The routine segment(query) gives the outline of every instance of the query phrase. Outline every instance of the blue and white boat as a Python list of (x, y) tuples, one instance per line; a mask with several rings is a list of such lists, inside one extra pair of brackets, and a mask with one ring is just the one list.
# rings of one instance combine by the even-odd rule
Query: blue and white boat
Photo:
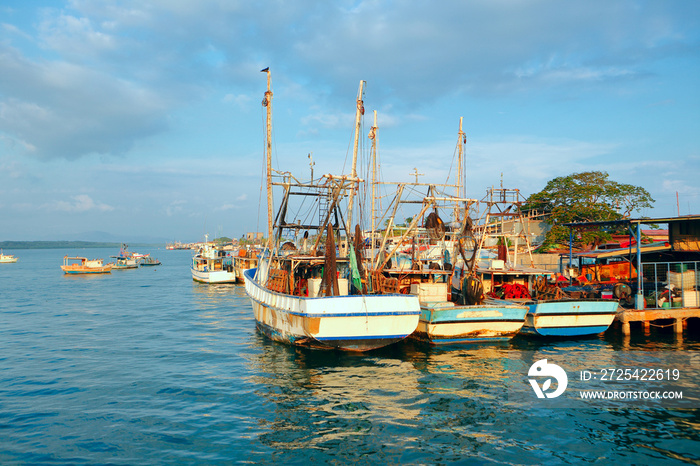
[[(506, 302), (528, 306), (528, 311), (521, 333), (549, 337), (573, 337), (594, 335), (606, 331), (612, 323), (618, 311), (619, 301), (612, 299), (585, 298), (579, 299), (570, 298), (560, 291), (556, 293), (559, 297), (538, 297), (537, 283), (544, 283), (549, 271), (525, 267), (511, 267), (503, 266), (503, 268), (478, 268), (487, 293), (498, 292)], [(519, 287), (524, 291), (516, 297), (503, 293), (504, 284)], [(548, 285), (553, 290), (557, 290), (554, 285)]]
[(506, 341), (514, 337), (524, 325), (528, 307), (524, 304), (485, 299), (480, 291), (472, 297), (464, 296), (461, 291), (453, 290), (448, 293), (449, 277), (453, 274), (450, 267), (441, 267), (405, 270), (401, 269), (381, 269), (383, 277), (394, 277), (397, 282), (409, 283), (408, 293), (419, 298), (421, 313), (417, 328), (410, 338), (432, 345), (442, 345), (499, 342)]
[(499, 342), (509, 340), (515, 336), (523, 327), (528, 308), (521, 305), (485, 301), (482, 305), (459, 305), (452, 302), (421, 302), (421, 315), (418, 326), (412, 338), (434, 345)]
[(544, 336), (571, 337), (593, 335), (605, 332), (613, 321), (617, 313), (619, 303), (615, 300), (607, 299), (587, 299), (583, 300), (562, 299), (549, 301), (536, 301), (528, 304), (529, 308), (521, 333)]
[[(531, 259), (530, 266), (518, 265), (518, 254), (529, 254), (534, 249), (530, 246), (528, 230), (520, 208), (524, 200), (518, 189), (491, 188), (485, 199), (488, 208), (482, 222), (480, 246), (484, 249), (488, 244), (498, 248), (498, 258), (487, 260), (480, 260), (477, 264), (476, 271), (482, 282), (486, 294), (508, 302), (528, 306), (528, 311), (521, 333), (549, 337), (573, 337), (595, 335), (607, 330), (615, 318), (619, 304), (617, 300), (609, 299), (580, 299), (570, 296), (547, 279), (555, 275), (551, 270), (535, 268)], [(524, 241), (524, 247), (521, 252), (517, 244)]]
[[(322, 349), (336, 349), (352, 351), (364, 351), (382, 347), (404, 339), (416, 329), (420, 312), (417, 296), (397, 294), (370, 294), (366, 291), (354, 249), (344, 243), (351, 239), (347, 226), (352, 224), (353, 197), (361, 181), (357, 178), (354, 161), (351, 175), (328, 175), (305, 182), (299, 181), (289, 173), (281, 173), (281, 181), (273, 181), (271, 166), (271, 114), (272, 94), (268, 67), (268, 88), (263, 103), (267, 108), (267, 160), (268, 243), (259, 258), (258, 267), (244, 271), (246, 292), (251, 300), (257, 329), (273, 340), (289, 344)], [(272, 215), (272, 185), (282, 187), (283, 193), (277, 215)], [(357, 132), (362, 91), (362, 82), (358, 95)], [(361, 242), (358, 226), (355, 235), (356, 241)]]

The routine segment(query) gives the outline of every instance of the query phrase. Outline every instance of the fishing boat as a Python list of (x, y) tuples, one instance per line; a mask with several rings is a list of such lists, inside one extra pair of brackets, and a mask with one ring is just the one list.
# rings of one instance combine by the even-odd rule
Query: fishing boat
[(197, 251), (192, 259), (191, 268), (191, 272), (193, 280), (201, 283), (212, 284), (223, 284), (236, 283), (237, 277), (232, 261), (232, 257), (228, 255), (225, 251), (217, 249), (208, 242), (208, 235), (205, 235), (205, 242)]
[[(483, 248), (489, 239), (498, 239), (499, 257), (482, 261), (475, 267), (484, 287), (484, 292), (496, 299), (527, 305), (528, 311), (521, 333), (550, 337), (572, 337), (596, 335), (607, 330), (617, 314), (619, 302), (613, 299), (576, 296), (561, 289), (552, 279), (555, 274), (551, 271), (534, 267), (531, 254), (531, 248), (520, 208), (524, 200), (517, 189), (491, 188), (483, 201), (487, 206), (485, 217), (482, 224), (480, 248)], [(530, 258), (530, 265), (517, 265), (518, 245), (523, 243)], [(492, 218), (498, 219), (495, 223)]]
[(97, 274), (110, 273), (114, 265), (110, 263), (104, 264), (102, 259), (92, 259), (90, 260), (84, 257), (74, 257), (64, 256), (64, 260), (61, 268), (65, 274)]
[(241, 247), (232, 259), (238, 283), (244, 283), (244, 274), (246, 270), (258, 268), (258, 256), (259, 252), (253, 248), (247, 248)]
[(595, 335), (606, 331), (613, 321), (617, 313), (618, 305), (616, 301), (608, 299), (572, 300), (561, 299), (548, 301), (540, 300), (531, 304), (522, 333), (527, 333), (544, 336), (558, 336), (567, 337)]
[(139, 261), (140, 266), (154, 266), (161, 265), (161, 263), (158, 259), (154, 258), (149, 255), (146, 255), (141, 258), (140, 263)]
[(119, 255), (109, 257), (116, 259), (113, 264), (113, 268), (119, 270), (136, 269), (139, 265), (139, 261), (142, 256), (143, 255), (128, 251), (128, 245), (122, 244), (120, 250)]
[(19, 259), (13, 255), (5, 255), (0, 249), (0, 263), (16, 263)]
[(138, 259), (122, 256), (109, 256), (115, 259), (115, 261), (113, 264), (113, 268), (119, 270), (134, 269), (138, 268), (139, 264)]
[[(273, 340), (294, 345), (323, 349), (337, 349), (351, 351), (365, 351), (378, 348), (403, 340), (416, 329), (420, 312), (417, 296), (397, 294), (368, 294), (363, 286), (356, 253), (348, 233), (351, 224), (354, 194), (361, 182), (356, 173), (357, 143), (361, 114), (363, 81), (358, 92), (352, 171), (350, 175), (325, 175), (317, 179), (306, 182), (299, 181), (289, 173), (276, 173), (274, 183), (271, 165), (271, 131), (272, 95), (269, 69), (262, 70), (267, 73), (267, 90), (262, 104), (267, 107), (267, 155), (268, 242), (259, 259), (259, 267), (244, 271), (246, 292), (251, 300), (257, 327), (262, 333)], [(284, 189), (277, 216), (273, 216), (272, 185)], [(363, 241), (356, 227), (355, 243)]]
[[(506, 341), (515, 336), (523, 326), (528, 307), (521, 304), (484, 300), (480, 282), (473, 272), (473, 262), (466, 257), (465, 248), (474, 248), (469, 210), (478, 201), (464, 197), (463, 189), (461, 161), (465, 139), (460, 118), (457, 160), (457, 180), (451, 184), (417, 183), (402, 183), (398, 183), (380, 246), (372, 264), (372, 288), (380, 290), (391, 289), (419, 297), (421, 314), (417, 328), (411, 337), (432, 345), (438, 345)], [(391, 239), (393, 246), (387, 248), (399, 213), (403, 207), (416, 209), (420, 206), (419, 213), (410, 212), (410, 224), (399, 229), (401, 237)], [(455, 265), (464, 271), (462, 293), (453, 294), (450, 287), (455, 273)], [(440, 211), (452, 215), (452, 221), (445, 223), (439, 215)]]

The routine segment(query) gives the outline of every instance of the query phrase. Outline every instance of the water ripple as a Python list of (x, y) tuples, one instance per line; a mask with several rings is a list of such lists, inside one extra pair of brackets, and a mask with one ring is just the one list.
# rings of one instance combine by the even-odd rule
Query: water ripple
[[(189, 272), (190, 251), (152, 251), (164, 264), (156, 268), (125, 271), (97, 277), (65, 277), (58, 267), (62, 257), (75, 251), (16, 251), (21, 258), (12, 270), (1, 266), (0, 356), (0, 464), (348, 464), (558, 464), (575, 462), (641, 464), (699, 463), (700, 414), (698, 409), (643, 408), (627, 405), (611, 408), (544, 409), (508, 397), (514, 385), (522, 385), (532, 357), (604, 364), (626, 358), (651, 364), (673, 361), (688, 366), (684, 390), (697, 387), (699, 369), (692, 370), (687, 357), (700, 349), (697, 339), (678, 340), (665, 332), (625, 340), (615, 335), (576, 340), (551, 341), (517, 338), (508, 344), (434, 349), (407, 342), (366, 354), (315, 351), (272, 343), (256, 332), (251, 307), (241, 285), (208, 286), (192, 282)], [(87, 256), (107, 257), (116, 251), (90, 250)]]

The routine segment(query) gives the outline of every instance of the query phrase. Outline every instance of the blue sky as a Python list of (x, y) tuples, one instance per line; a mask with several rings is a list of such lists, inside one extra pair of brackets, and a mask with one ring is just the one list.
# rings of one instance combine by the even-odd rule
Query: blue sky
[(656, 201), (653, 208), (635, 214), (656, 217), (700, 213), (700, 1), (600, 1), (570, 2), (539, 0), (409, 1), (239, 1), (201, 0), (39, 1), (9, 0), (0, 7), (0, 240), (88, 239), (88, 232), (105, 231), (117, 238), (153, 238), (188, 241), (200, 240), (204, 234), (238, 237), (249, 231), (265, 231), (265, 207), (260, 208), (264, 150), (264, 110), (260, 104), (267, 84), (261, 68), (271, 67), (274, 96), (274, 167), (308, 178), (308, 154), (313, 153), (315, 174), (348, 171), (356, 95), (360, 80), (366, 80), (363, 150), (367, 151), (372, 109), (378, 112), (380, 154), (384, 179), (409, 182), (415, 166), (426, 181), (444, 182), (455, 150), (460, 116), (466, 133), (467, 195), (481, 199), (490, 185), (517, 188), (526, 195), (540, 191), (551, 178), (589, 170), (608, 171), (611, 180), (645, 187)]

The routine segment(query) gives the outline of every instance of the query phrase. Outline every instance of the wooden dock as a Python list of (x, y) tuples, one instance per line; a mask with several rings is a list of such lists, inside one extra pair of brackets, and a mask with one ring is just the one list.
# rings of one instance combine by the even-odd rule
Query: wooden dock
[(621, 324), (622, 333), (629, 336), (631, 331), (630, 322), (640, 322), (645, 331), (649, 330), (650, 325), (657, 325), (652, 323), (656, 321), (672, 321), (673, 331), (679, 334), (683, 332), (686, 322), (688, 318), (700, 318), (700, 308), (672, 308), (668, 309), (652, 309), (646, 310), (624, 309), (617, 314), (616, 318)]

